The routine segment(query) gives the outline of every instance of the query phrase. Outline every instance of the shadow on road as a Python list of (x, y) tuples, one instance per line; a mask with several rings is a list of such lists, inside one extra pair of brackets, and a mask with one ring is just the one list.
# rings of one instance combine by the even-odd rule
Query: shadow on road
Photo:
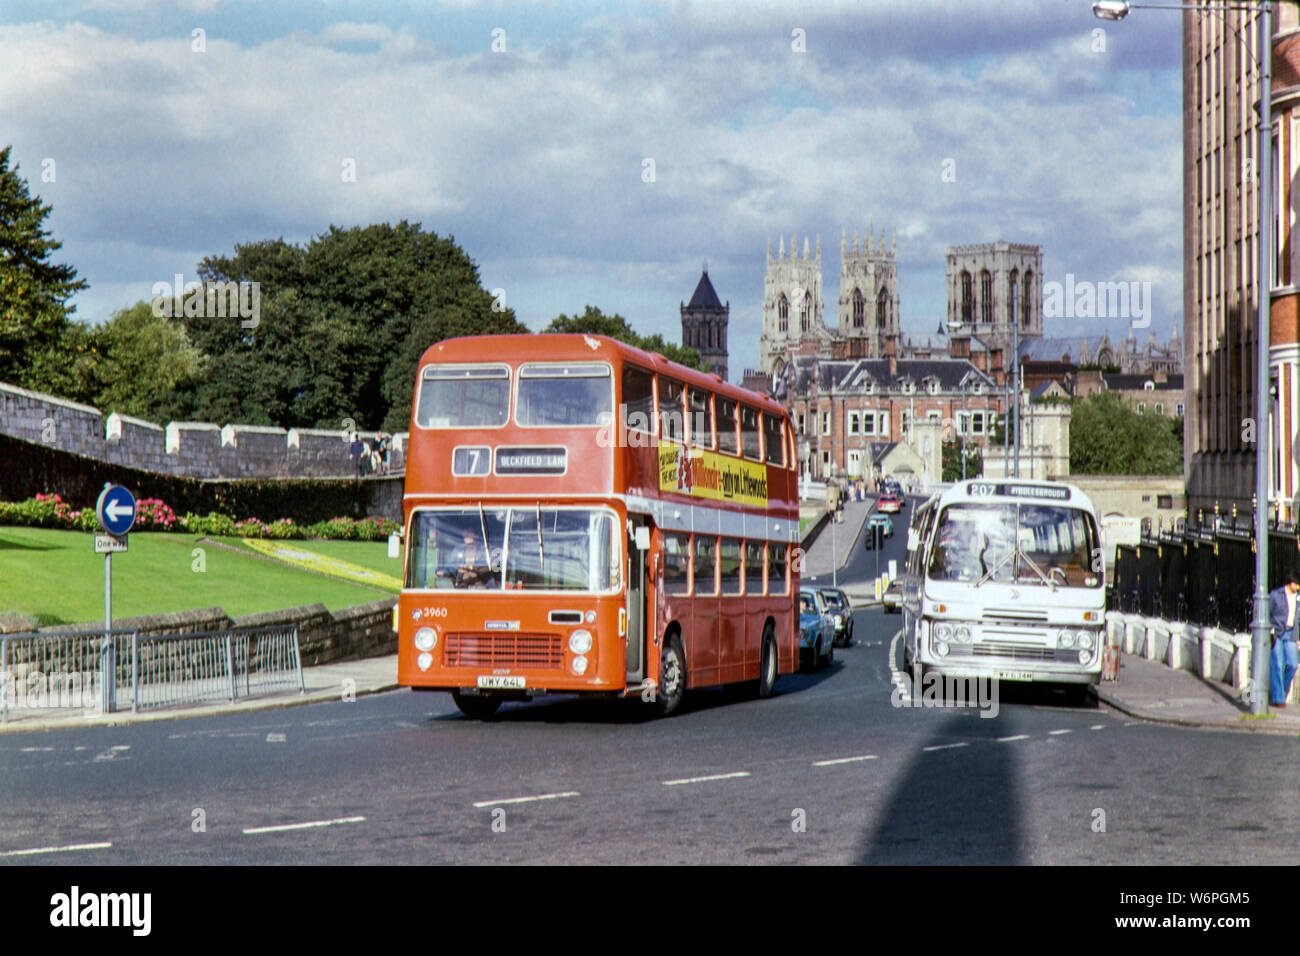
[[(965, 864), (1014, 865), (1024, 863), (1019, 808), (1014, 785), (1016, 770), (1012, 747), (971, 747), (918, 753), (890, 799), (875, 830), (865, 836), (856, 862), (875, 865), (956, 865)], [(970, 732), (969, 721), (956, 717), (944, 722), (926, 746), (944, 745)]]

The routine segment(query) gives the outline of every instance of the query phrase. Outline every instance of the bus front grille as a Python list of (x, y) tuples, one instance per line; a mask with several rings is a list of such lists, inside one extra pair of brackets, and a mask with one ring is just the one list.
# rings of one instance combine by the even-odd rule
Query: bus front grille
[(982, 657), (1002, 657), (1014, 660), (1037, 661), (1051, 661), (1056, 659), (1055, 649), (1046, 647), (1019, 645), (1006, 642), (982, 642), (970, 645), (970, 651), (973, 656)]
[(504, 633), (447, 634), (444, 649), (444, 665), (451, 667), (530, 667), (563, 669), (563, 651), (560, 634)]

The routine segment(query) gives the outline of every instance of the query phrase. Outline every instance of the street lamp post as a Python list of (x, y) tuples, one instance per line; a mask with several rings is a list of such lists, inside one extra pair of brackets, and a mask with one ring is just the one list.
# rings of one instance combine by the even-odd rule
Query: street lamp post
[[(1193, 11), (1257, 11), (1259, 60), (1247, 51), (1261, 73), (1256, 174), (1259, 238), (1257, 261), (1257, 343), (1255, 447), (1255, 583), (1253, 607), (1251, 713), (1258, 715), (1268, 709), (1263, 692), (1269, 681), (1270, 629), (1267, 584), (1269, 546), (1268, 519), (1270, 483), (1269, 440), (1270, 318), (1270, 262), (1273, 252), (1271, 193), (1272, 184), (1271, 105), (1271, 3), (1205, 4), (1153, 4), (1131, 3), (1120, 0), (1103, 0), (1092, 5), (1094, 15), (1102, 19), (1117, 21), (1125, 18), (1130, 9), (1142, 8)], [(1224, 23), (1244, 42), (1243, 37), (1224, 19)]]

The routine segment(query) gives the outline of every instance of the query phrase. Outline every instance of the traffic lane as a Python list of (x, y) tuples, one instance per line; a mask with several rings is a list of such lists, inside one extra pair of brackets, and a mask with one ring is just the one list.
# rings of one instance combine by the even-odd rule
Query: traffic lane
[(814, 587), (831, 586), (833, 578), (837, 578), (839, 587), (861, 587), (873, 580), (888, 569), (888, 561), (893, 559), (900, 568), (906, 554), (906, 533), (907, 523), (906, 510), (892, 517), (894, 521), (894, 533), (884, 540), (884, 546), (879, 552), (867, 546), (867, 524), (863, 525), (861, 532), (849, 548), (844, 566), (835, 575), (827, 574), (805, 577), (801, 581)]
[[(514, 720), (479, 723), (458, 717), (445, 695), (392, 694), (288, 711), (276, 717), (245, 715), (242, 719), (98, 729), (108, 731), (186, 728), (149, 744), (134, 742), (133, 773), (86, 777), (89, 794), (66, 793), (54, 816), (23, 817), (10, 800), (0, 815), (4, 832), (27, 839), (26, 847), (117, 835), (122, 861), (218, 859), (232, 861), (296, 859), (355, 862), (360, 851), (348, 833), (360, 826), (369, 834), (378, 826), (375, 793), (383, 793), (379, 817), (399, 821), (402, 833), (423, 832), (445, 842), (465, 829), (464, 807), (487, 801), (577, 792), (641, 794), (657, 774), (682, 780), (739, 772), (762, 774), (767, 788), (783, 775), (800, 782), (815, 759), (840, 761), (871, 750), (876, 759), (892, 760), (924, 737), (938, 712), (892, 709), (883, 647), (878, 646), (864, 667), (847, 659), (818, 674), (783, 677), (773, 700), (735, 704), (721, 690), (693, 694), (687, 710), (669, 721), (627, 724), (581, 702), (558, 700), (507, 708)], [(344, 820), (360, 816), (367, 820), (271, 834), (251, 844), (243, 828)], [(5, 779), (35, 779), (69, 763), (44, 759)], [(194, 840), (195, 809), (202, 810), (209, 839)], [(550, 807), (529, 807), (524, 812), (551, 813)], [(442, 698), (441, 708), (417, 710)], [(553, 797), (558, 804), (576, 797)]]

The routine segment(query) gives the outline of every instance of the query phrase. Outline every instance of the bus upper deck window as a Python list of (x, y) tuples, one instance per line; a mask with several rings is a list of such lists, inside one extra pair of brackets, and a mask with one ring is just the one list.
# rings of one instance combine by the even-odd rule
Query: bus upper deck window
[(436, 365), (426, 367), (422, 373), (416, 405), (416, 425), (423, 428), (449, 428), (498, 427), (506, 424), (509, 407), (510, 369), (505, 366), (460, 365)]
[(632, 365), (627, 365), (623, 367), (622, 378), (621, 412), (625, 417), (625, 424), (628, 429), (653, 433), (654, 410), (653, 387), (653, 376), (651, 372)]
[(709, 394), (704, 391), (692, 388), (689, 393), (691, 415), (690, 420), (690, 441), (693, 446), (704, 448), (713, 448), (713, 424), (709, 406)]
[(609, 366), (602, 363), (531, 363), (520, 366), (516, 418), (519, 425), (527, 427), (557, 426), (562, 427), (605, 425), (612, 419), (612, 374)]
[(659, 397), (660, 433), (661, 437), (679, 441), (684, 441), (684, 410), (683, 406), (684, 388), (682, 383), (660, 376), (659, 381)]
[(782, 419), (774, 415), (763, 413), (763, 419), (764, 437), (766, 449), (765, 459), (767, 463), (777, 465), (784, 465), (784, 451)]
[(740, 418), (741, 434), (741, 446), (744, 457), (757, 461), (761, 458), (759, 427), (759, 414), (757, 410), (751, 407), (742, 405)]
[(728, 454), (737, 454), (739, 446), (737, 436), (737, 404), (734, 400), (715, 398), (717, 426), (717, 443), (719, 451)]

